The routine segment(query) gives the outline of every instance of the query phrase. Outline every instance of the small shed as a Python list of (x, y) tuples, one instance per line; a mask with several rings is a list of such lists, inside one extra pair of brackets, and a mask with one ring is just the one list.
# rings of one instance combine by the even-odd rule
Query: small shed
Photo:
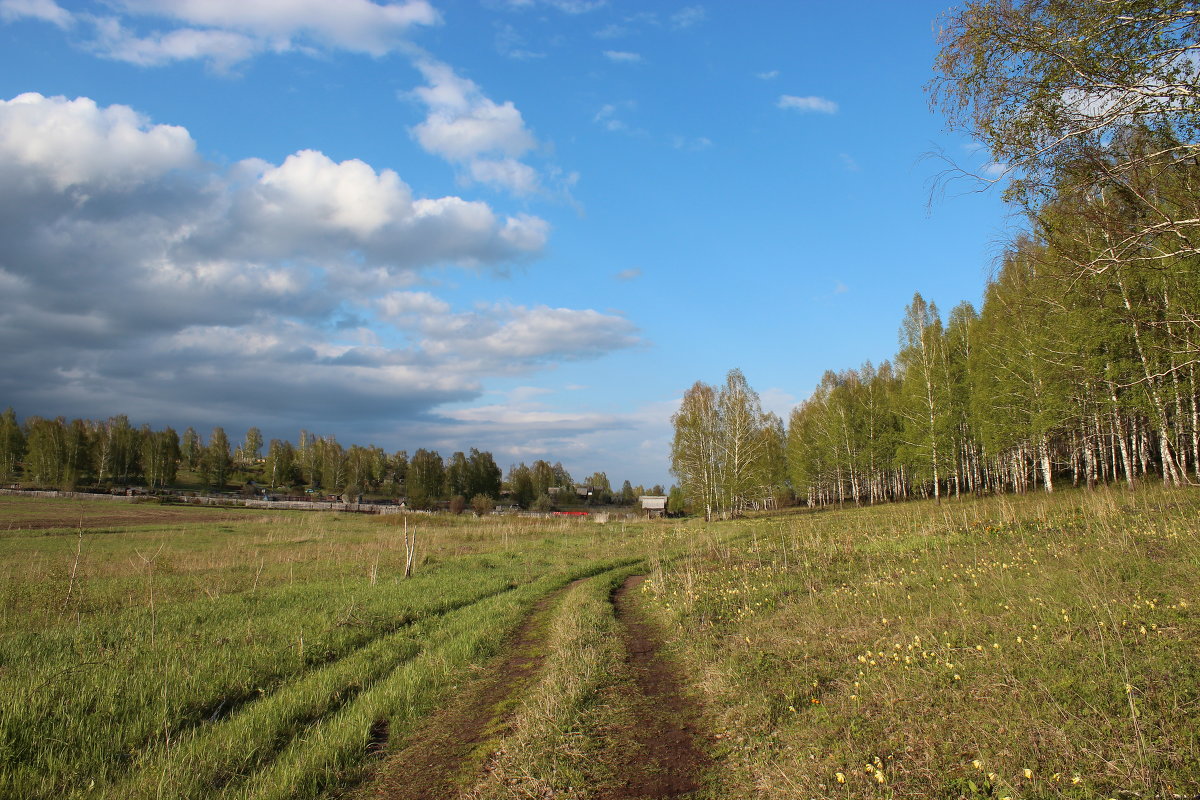
[(668, 496), (640, 496), (639, 499), (641, 508), (649, 517), (662, 517), (666, 515), (666, 511)]

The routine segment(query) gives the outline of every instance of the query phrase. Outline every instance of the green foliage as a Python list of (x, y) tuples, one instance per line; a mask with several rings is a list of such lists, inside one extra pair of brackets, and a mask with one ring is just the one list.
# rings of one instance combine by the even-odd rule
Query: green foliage
[(471, 507), (475, 514), (480, 517), (491, 513), (495, 506), (495, 501), (493, 497), (485, 494), (476, 494), (471, 501)]
[(945, 333), (936, 305), (926, 302), (918, 292), (903, 317), (900, 335), (900, 349), (896, 357), (896, 367), (902, 378), (898, 411), (902, 422), (900, 445), (896, 456), (908, 465), (913, 476), (918, 482), (931, 484), (935, 498), (939, 497), (950, 454), (952, 429), (950, 372)]
[(102, 422), (89, 425), (91, 436), (91, 452), (94, 472), (97, 482), (103, 484), (113, 483), (128, 484), (139, 471), (140, 439), (138, 432), (131, 426), (127, 417), (123, 415), (119, 415)]
[(679, 411), (671, 418), (674, 431), (671, 455), (673, 474), (680, 478), (681, 487), (697, 511), (702, 510), (706, 517), (738, 515), (753, 507), (765, 507), (773, 501), (774, 491), (784, 478), (784, 449), (782, 424), (774, 415), (763, 413), (758, 395), (750, 387), (740, 370), (734, 369), (727, 374), (725, 383), (719, 388), (698, 382), (685, 393)]
[(68, 489), (73, 489), (89, 468), (89, 438), (86, 426), (81, 419), (68, 423), (61, 417), (54, 420), (32, 417), (26, 420), (26, 448), (24, 470), (25, 479), (37, 485)]
[[(1151, 460), (1166, 482), (1181, 486), (1200, 471), (1195, 365), (1200, 359), (1198, 261), (1200, 257), (1200, 166), (1200, 72), (1196, 66), (1196, 5), (1188, 0), (1113, 0), (1103, 3), (975, 0), (949, 12), (941, 22), (932, 99), (949, 114), (951, 124), (982, 143), (1007, 170), (1008, 194), (1026, 213), (1030, 230), (1013, 241), (1000, 275), (989, 291), (973, 350), (976, 410), (975, 436), (1004, 463), (1004, 481), (1019, 489), (1039, 476), (1050, 489), (1056, 457), (1066, 451), (1076, 482), (1115, 479), (1118, 471), (1129, 485)], [(1037, 462), (1039, 475), (1025, 476), (1024, 461)]]
[(605, 472), (595, 472), (584, 484), (590, 488), (592, 493), (590, 502), (595, 505), (605, 505), (612, 501), (612, 490), (610, 481)]
[(491, 453), (471, 448), (468, 460), (468, 477), (465, 494), (469, 496), (484, 495), (492, 497), (498, 497), (501, 490), (501, 470), (496, 464)]
[(180, 445), (178, 436), (172, 428), (168, 427), (161, 432), (153, 432), (148, 425), (141, 428), (140, 435), (140, 446), (141, 462), (147, 485), (153, 489), (162, 489), (175, 483), (180, 457)]
[(668, 493), (667, 512), (673, 515), (680, 515), (685, 513), (687, 509), (687, 503), (686, 496), (680, 487), (673, 485)]
[(269, 444), (267, 457), (265, 461), (263, 473), (265, 481), (272, 487), (285, 487), (293, 485), (297, 478), (296, 452), (289, 441), (274, 439)]
[(427, 508), (432, 506), (434, 502), (442, 497), (445, 485), (445, 471), (441, 457), (436, 451), (429, 451), (422, 448), (416, 451), (408, 465), (406, 482), (407, 494), (410, 505), (415, 508)]
[(26, 439), (13, 409), (9, 406), (0, 417), (0, 482), (10, 482), (16, 480), (18, 473), (18, 467), (25, 455)]
[(229, 441), (223, 428), (217, 427), (213, 429), (208, 444), (204, 449), (200, 459), (200, 470), (207, 485), (218, 490), (223, 490), (228, 480), (232, 464)]
[(264, 443), (262, 433), (258, 427), (250, 427), (247, 432), (243, 443), (239, 449), (240, 459), (246, 464), (254, 462), (261, 457), (261, 451)]
[[(1195, 156), (1200, 132), (1200, 91), (1195, 60), (1195, 6), (1188, 0), (1113, 0), (1103, 3), (1064, 3), (1053, 0), (1025, 0), (1019, 4), (997, 0), (972, 0), (950, 11), (940, 20), (934, 80), (931, 85), (933, 102), (947, 112), (952, 125), (984, 143), (996, 161), (1013, 167), (1014, 179), (1009, 195), (1033, 207), (1052, 196), (1068, 180), (1081, 188), (1112, 184), (1131, 189), (1142, 173)], [(1122, 151), (1122, 139), (1132, 132), (1159, 136), (1163, 144), (1136, 155)], [(1170, 216), (1156, 220), (1181, 234), (1194, 231), (1196, 222)], [(1156, 198), (1129, 192), (1144, 210), (1160, 209)], [(1193, 253), (1195, 243), (1182, 236), (1177, 243)]]
[(514, 503), (523, 508), (530, 508), (537, 497), (534, 485), (532, 471), (522, 462), (521, 464), (510, 468), (508, 480)]
[(472, 447), (468, 456), (461, 452), (454, 453), (446, 464), (446, 492), (452, 495), (461, 495), (465, 497), (472, 497), (479, 494), (498, 496), (501, 488), (501, 473), (490, 452), (482, 452)]
[(1079, 243), (1098, 232), (1064, 200), (1043, 213), (1045, 235), (1016, 238), (986, 291), (981, 313), (965, 303), (955, 309), (945, 327), (934, 307), (917, 294), (905, 313), (895, 371), (887, 364), (825, 375), (811, 397), (793, 411), (787, 436), (787, 463), (794, 488), (811, 503), (857, 502), (1007, 490), (1022, 492), (1039, 485), (1049, 492), (1067, 476), (1075, 486), (1122, 480), (1127, 484), (1156, 473), (1169, 484), (1182, 485), (1200, 476), (1200, 386), (1196, 360), (1188, 360), (1200, 340), (1192, 309), (1200, 307), (1200, 272), (1168, 258), (1154, 272), (1125, 265), (1080, 276), (1074, 267), (1087, 257), (1078, 252)]
[(185, 469), (194, 470), (198, 468), (202, 454), (202, 444), (198, 433), (190, 426), (185, 429), (181, 442), (181, 464)]

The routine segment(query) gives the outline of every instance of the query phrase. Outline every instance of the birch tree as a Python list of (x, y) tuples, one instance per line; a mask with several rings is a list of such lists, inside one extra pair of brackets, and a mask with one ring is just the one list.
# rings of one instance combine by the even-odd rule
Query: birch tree
[(214, 428), (204, 451), (201, 461), (201, 468), (206, 481), (210, 487), (219, 490), (223, 490), (227, 482), (232, 464), (229, 441), (224, 429), (218, 426)]
[(445, 477), (443, 460), (438, 452), (421, 448), (414, 453), (408, 465), (406, 485), (408, 500), (413, 507), (420, 508), (430, 507), (443, 496)]
[(0, 416), (0, 481), (11, 482), (16, 480), (18, 473), (18, 468), (25, 455), (25, 437), (17, 420), (14, 410), (10, 406)]
[(240, 461), (244, 467), (257, 461), (261, 456), (262, 447), (264, 443), (262, 433), (258, 427), (250, 427), (247, 431), (245, 438), (239, 450)]
[(712, 520), (719, 510), (720, 463), (718, 438), (721, 434), (716, 389), (698, 380), (683, 396), (679, 410), (672, 418), (674, 433), (671, 451), (671, 470), (680, 480), (682, 490), (691, 501), (694, 508), (702, 509), (706, 520)]
[[(1183, 269), (1194, 277), (1200, 241), (1200, 11), (1194, 0), (1095, 0), (1073, 4), (1056, 0), (974, 0), (943, 17), (931, 91), (932, 102), (947, 113), (951, 126), (984, 143), (1009, 180), (1008, 196), (1026, 210), (1035, 228), (1044, 225), (1043, 211), (1064, 200), (1089, 221), (1084, 230), (1090, 246), (1062, 248), (1062, 255), (1071, 260), (1075, 277), (1121, 270), (1154, 271)], [(1169, 369), (1189, 373), (1200, 360), (1200, 321), (1194, 304), (1172, 317), (1176, 359)], [(1169, 441), (1161, 441), (1166, 475), (1179, 479)], [(1068, 226), (1057, 231), (1039, 230), (1051, 240), (1072, 229)]]
[[(1140, 191), (1137, 174), (1200, 156), (1200, 10), (1192, 0), (1095, 0), (1073, 4), (1051, 0), (974, 0), (947, 13), (940, 21), (934, 80), (929, 84), (933, 103), (947, 113), (952, 126), (982, 140), (996, 161), (1007, 166), (1014, 180), (1010, 195), (1033, 208), (1061, 189), (1067, 174), (1078, 188), (1112, 185), (1126, 188), (1145, 211), (1140, 226), (1130, 229), (1130, 245), (1147, 234), (1171, 233), (1173, 254), (1196, 253), (1198, 225), (1193, 205), (1186, 209)], [(1122, 136), (1137, 130), (1155, 133), (1160, 144), (1138, 151), (1117, 147)], [(1097, 270), (1126, 257), (1122, 248), (1098, 256), (1090, 265)]]
[(949, 373), (942, 324), (936, 307), (916, 292), (903, 320), (900, 333), (901, 348), (896, 359), (901, 369), (904, 390), (900, 413), (904, 420), (903, 441), (905, 453), (916, 474), (931, 481), (933, 497), (940, 500), (949, 440)]
[(295, 478), (295, 467), (296, 457), (295, 450), (289, 441), (284, 440), (272, 439), (268, 447), (267, 456), (264, 466), (264, 473), (271, 487), (291, 486)]
[(758, 394), (749, 386), (741, 370), (734, 369), (729, 372), (717, 396), (719, 485), (722, 507), (735, 516), (746, 510), (761, 484), (761, 478), (769, 441), (765, 435), (765, 423)]
[(148, 425), (144, 425), (140, 432), (140, 460), (147, 485), (153, 489), (162, 489), (172, 484), (175, 480), (180, 457), (180, 443), (178, 435), (172, 428), (168, 427), (161, 431), (155, 432)]
[(682, 489), (694, 508), (703, 509), (707, 520), (716, 516), (739, 515), (749, 508), (765, 504), (784, 479), (784, 435), (779, 421), (772, 415), (764, 414), (759, 397), (740, 370), (732, 369), (718, 388), (697, 381), (684, 395), (679, 411), (673, 416), (672, 471), (680, 480)]
[(203, 449), (199, 434), (193, 427), (187, 426), (181, 438), (181, 464), (185, 469), (193, 470), (198, 467)]

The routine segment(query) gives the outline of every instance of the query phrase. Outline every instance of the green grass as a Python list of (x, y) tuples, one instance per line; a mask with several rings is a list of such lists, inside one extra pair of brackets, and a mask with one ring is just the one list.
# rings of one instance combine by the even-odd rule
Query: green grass
[(1200, 504), (1195, 494), (1151, 489), (943, 502), (775, 516), (726, 525), (680, 525), (672, 534), (692, 556), (660, 567), (649, 582), (648, 605), (671, 638), (673, 651), (703, 689), (724, 768), (714, 794), (721, 797), (1117, 797), (1122, 792), (1191, 796), (1200, 791), (1200, 625), (1197, 591), (1200, 562)]
[(394, 734), (427, 710), (458, 673), (494, 652), (537, 598), (572, 579), (621, 563), (620, 548), (584, 523), (413, 518), (422, 558), (412, 580), (401, 580), (404, 556), (399, 519), (327, 514), (262, 514), (231, 521), (108, 531), (33, 531), (0, 540), (0, 796), (28, 798), (86, 795), (118, 797), (311, 796), (356, 776), (367, 756), (365, 738), (375, 723), (386, 719)]
[[(12, 530), (0, 535), (0, 798), (311, 798), (339, 796), (382, 764), (372, 750), (386, 728), (390, 750), (493, 656), (542, 597), (588, 575), (547, 611), (544, 670), (512, 703), (483, 773), (463, 788), (470, 798), (532, 796), (587, 797), (617, 783), (638, 721), (609, 594), (630, 572), (650, 571), (639, 600), (702, 706), (715, 761), (702, 796), (726, 798), (1115, 798), (1200, 795), (1200, 495), (1146, 488), (780, 513), (737, 522), (578, 523), (574, 521), (413, 516), (420, 556), (416, 575), (406, 582), (400, 518), (264, 512), (220, 520), (198, 517), (102, 530)], [(21, 520), (55, 512), (52, 500), (18, 506)]]
[(546, 645), (547, 659), (537, 683), (525, 693), (513, 712), (506, 733), (491, 745), (492, 755), (481, 775), (464, 795), (470, 798), (522, 797), (586, 798), (600, 787), (619, 785), (622, 776), (614, 773), (613, 753), (627, 745), (628, 727), (636, 724), (619, 692), (631, 680), (620, 641), (621, 633), (609, 596), (630, 575), (645, 572), (645, 564), (638, 564), (606, 572), (572, 589), (562, 601), (549, 626)]

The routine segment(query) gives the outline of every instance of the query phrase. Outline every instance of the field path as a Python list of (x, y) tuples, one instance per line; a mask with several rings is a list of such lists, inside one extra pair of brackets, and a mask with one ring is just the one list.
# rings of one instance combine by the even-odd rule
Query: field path
[(627, 660), (635, 676), (637, 696), (629, 698), (637, 720), (630, 733), (634, 746), (614, 756), (619, 764), (615, 774), (626, 776), (622, 784), (593, 794), (598, 800), (625, 800), (679, 797), (700, 789), (700, 775), (710, 760), (698, 744), (699, 708), (682, 693), (682, 683), (674, 667), (660, 656), (661, 643), (656, 632), (637, 610), (631, 594), (647, 578), (643, 574), (629, 577), (612, 597), (618, 620), (621, 624)]
[(442, 711), (432, 716), (409, 737), (411, 744), (388, 759), (367, 796), (379, 800), (444, 800), (456, 794), (456, 787), (470, 768), (478, 766), (485, 754), (479, 751), (482, 745), (492, 740), (504, 724), (507, 713), (504, 707), (535, 678), (544, 660), (546, 631), (550, 607), (569, 590), (588, 579), (581, 578), (539, 600), (515, 632), (504, 653), (487, 665), (485, 675), (470, 685)]
[[(674, 666), (660, 655), (661, 638), (636, 607), (633, 594), (646, 577), (635, 574), (611, 594), (629, 675), (620, 681), (613, 701), (629, 711), (624, 723), (602, 736), (607, 745), (598, 756), (605, 764), (605, 772), (615, 778), (584, 789), (584, 796), (597, 800), (641, 800), (682, 797), (701, 789), (700, 777), (711, 761), (699, 744), (699, 708), (682, 692), (682, 683)], [(465, 685), (460, 693), (407, 737), (408, 745), (385, 761), (372, 784), (352, 796), (362, 800), (444, 800), (458, 796), (484, 764), (490, 746), (503, 737), (522, 693), (536, 682), (545, 660), (549, 622), (561, 597), (586, 579), (581, 579), (540, 599), (517, 629), (504, 652), (482, 668), (479, 677)], [(380, 745), (388, 732), (379, 730)]]

